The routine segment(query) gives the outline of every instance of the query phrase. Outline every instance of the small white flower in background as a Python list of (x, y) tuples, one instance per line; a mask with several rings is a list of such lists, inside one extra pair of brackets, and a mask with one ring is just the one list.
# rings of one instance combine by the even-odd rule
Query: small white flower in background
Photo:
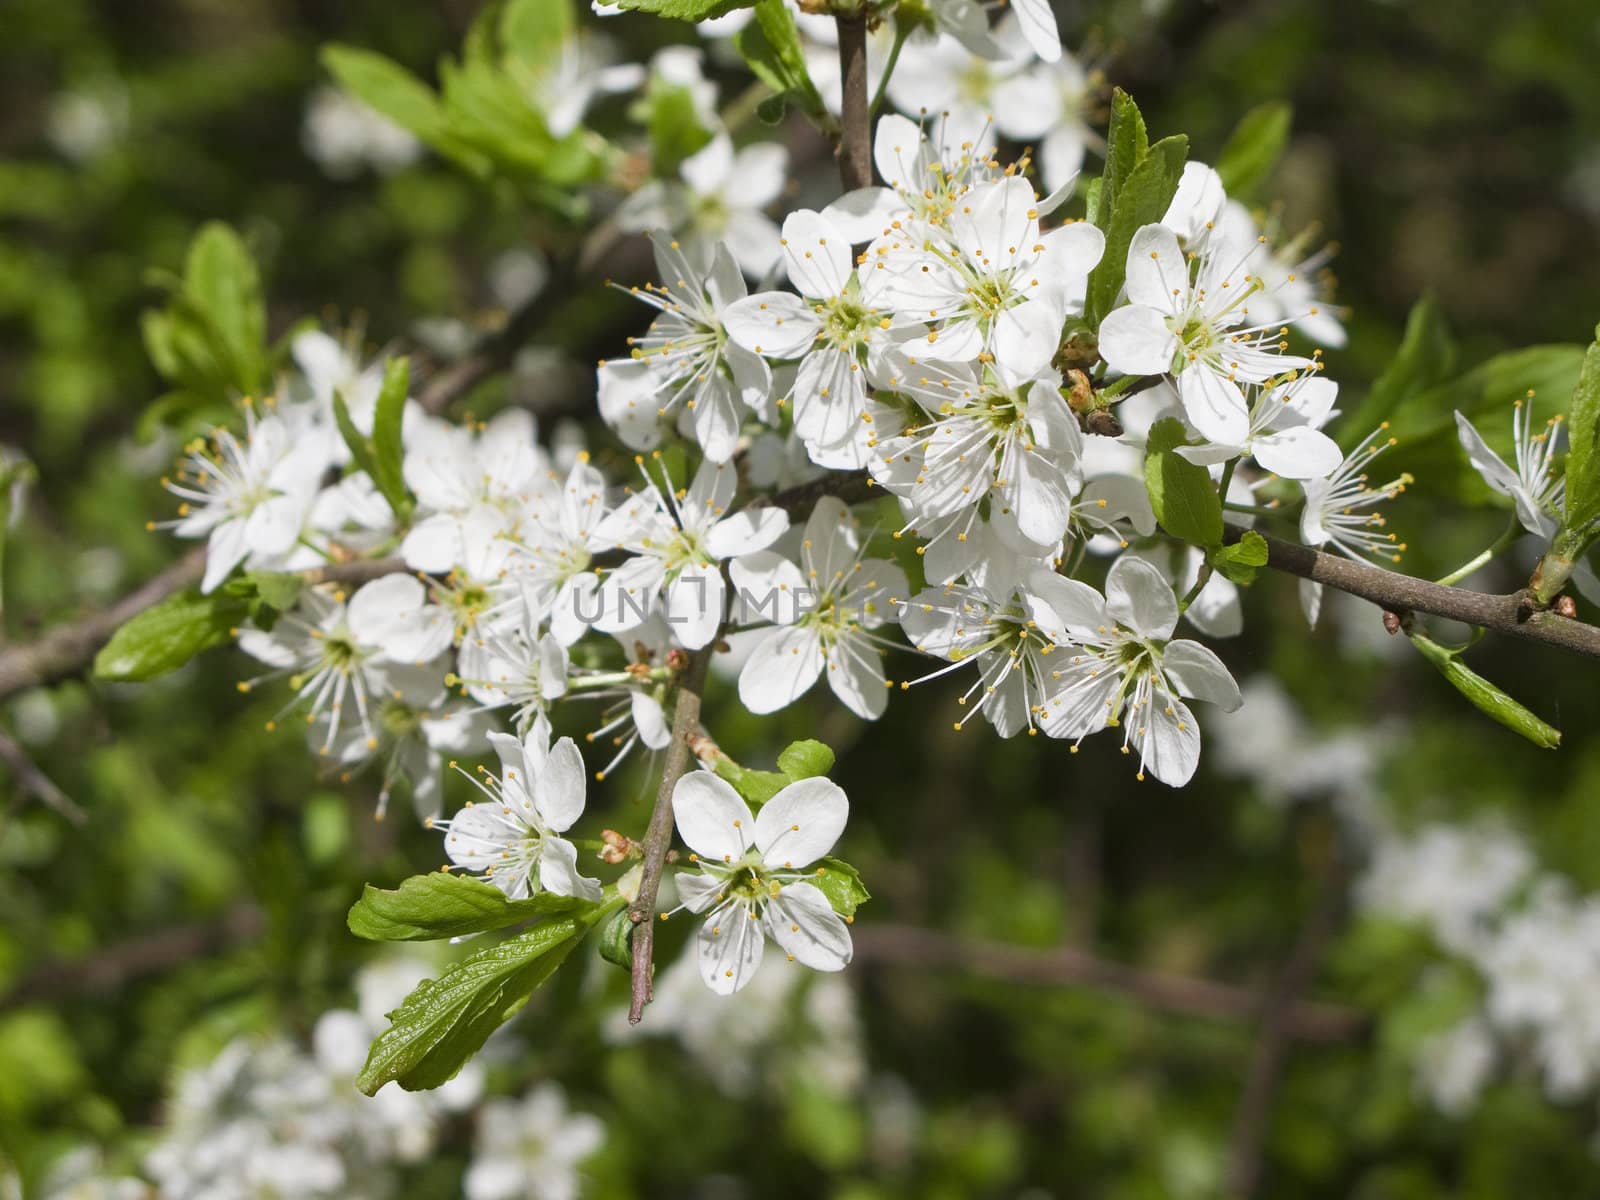
[(1147, 225), (1138, 230), (1129, 245), (1127, 268), (1127, 304), (1106, 315), (1099, 330), (1099, 350), (1112, 368), (1132, 375), (1173, 374), (1188, 421), (1210, 442), (1240, 446), (1250, 434), (1249, 413), (1240, 383), (1265, 381), (1311, 365), (1313, 360), (1285, 353), (1278, 321), (1253, 322), (1249, 304), (1263, 286), (1225, 243), (1200, 251), (1195, 277), (1174, 233), (1163, 225)]
[(1559, 528), (1564, 496), (1564, 480), (1553, 466), (1559, 445), (1560, 416), (1550, 419), (1537, 434), (1533, 433), (1533, 404), (1519, 399), (1515, 404), (1513, 428), (1515, 468), (1509, 466), (1487, 443), (1468, 418), (1458, 411), (1454, 413), (1460, 442), (1474, 469), (1492, 490), (1513, 500), (1518, 519), (1528, 532), (1547, 539)]
[(679, 837), (692, 849), (699, 872), (681, 871), (675, 878), (684, 908), (707, 917), (696, 939), (701, 978), (712, 991), (726, 996), (746, 985), (761, 961), (768, 936), (790, 957), (806, 966), (825, 971), (842, 970), (851, 960), (853, 949), (847, 925), (833, 909), (823, 892), (807, 879), (816, 861), (828, 854), (847, 823), (848, 801), (841, 787), (824, 778), (805, 778), (783, 788), (753, 817), (747, 804), (727, 782), (707, 771), (694, 771), (679, 780), (672, 799)]
[[(377, 748), (381, 704), (398, 680), (411, 678), (411, 669), (426, 665), (450, 648), (451, 622), (447, 611), (427, 603), (425, 587), (413, 577), (396, 573), (364, 584), (346, 604), (342, 594), (316, 589), (302, 592), (294, 609), (280, 616), (270, 632), (248, 627), (239, 634), (239, 648), (274, 669), (267, 675), (240, 683), (240, 691), (249, 691), (264, 679), (287, 674), (298, 701), (307, 705), (307, 723), (326, 722), (322, 753), (329, 753), (348, 720), (353, 720), (368, 751)], [(428, 673), (437, 688), (438, 673)]]
[(74, 163), (87, 163), (98, 157), (127, 134), (130, 124), (130, 104), (127, 89), (120, 79), (113, 77), (90, 88), (57, 91), (51, 96), (45, 122), (45, 133), (52, 147)]
[(1126, 554), (1111, 567), (1104, 597), (1088, 584), (1040, 571), (1030, 582), (1041, 603), (1035, 611), (1040, 624), (1060, 641), (1076, 643), (1052, 667), (1053, 692), (1041, 711), (1040, 724), (1048, 735), (1078, 740), (1100, 729), (1121, 725), (1124, 754), (1137, 749), (1140, 759), (1139, 779), (1148, 771), (1168, 786), (1181, 786), (1191, 778), (1199, 761), (1200, 730), (1183, 698), (1206, 700), (1230, 712), (1242, 703), (1237, 683), (1214, 653), (1195, 641), (1171, 638), (1180, 614), (1171, 585), (1151, 563)]
[(1178, 447), (1177, 454), (1198, 465), (1211, 466), (1242, 456), (1253, 457), (1262, 468), (1287, 479), (1308, 480), (1327, 477), (1337, 471), (1344, 457), (1337, 443), (1319, 430), (1333, 414), (1338, 388), (1332, 381), (1309, 372), (1282, 383), (1246, 386), (1252, 398), (1246, 434), (1237, 444), (1210, 443), (1206, 445)]
[(607, 547), (599, 532), (609, 512), (604, 478), (589, 464), (588, 453), (582, 452), (569, 471), (565, 482), (558, 493), (543, 493), (531, 507), (524, 525), (523, 542), (519, 549), (522, 568), (518, 573), (530, 618), (537, 622), (549, 622), (550, 632), (562, 646), (570, 646), (581, 637), (594, 610), (594, 597), (600, 578), (591, 568), (592, 555)]
[[(57, 1157), (46, 1175), (28, 1195), (39, 1200), (150, 1200), (150, 1188), (144, 1181), (129, 1177), (115, 1177), (108, 1174), (102, 1153), (98, 1146), (80, 1146)], [(22, 1200), (24, 1195), (20, 1178), (0, 1167), (0, 1196), (7, 1200)]]
[(331, 179), (350, 180), (366, 166), (384, 174), (390, 174), (416, 161), (422, 153), (422, 145), (411, 133), (376, 111), (332, 87), (322, 87), (314, 91), (308, 104), (302, 134), (302, 143), (306, 151)]
[(258, 415), (255, 404), (244, 405), (246, 431), (242, 441), (229, 430), (217, 429), (209, 442), (198, 438), (186, 447), (186, 456), (164, 486), (181, 500), (177, 520), (149, 523), (150, 528), (170, 528), (178, 537), (207, 539), (207, 560), (201, 590), (209, 594), (239, 565), (270, 566), (294, 548), (312, 507), (327, 460), (322, 447), (313, 439), (296, 439), (289, 425), (277, 414)]
[(520, 1100), (498, 1099), (485, 1103), (479, 1112), (473, 1154), (462, 1184), (466, 1200), (577, 1200), (582, 1190), (580, 1164), (599, 1150), (605, 1139), (605, 1125), (591, 1114), (571, 1111), (560, 1085), (546, 1081)]
[(729, 571), (752, 620), (771, 619), (776, 627), (762, 633), (739, 676), (739, 696), (753, 713), (772, 713), (796, 701), (824, 672), (835, 695), (857, 715), (870, 720), (881, 716), (888, 702), (880, 646), (888, 644), (871, 631), (894, 620), (900, 602), (910, 595), (905, 573), (891, 561), (865, 557), (849, 508), (835, 497), (825, 497), (815, 506), (805, 526), (798, 566), (770, 550), (734, 561)]
[(1423, 923), (1447, 947), (1460, 952), (1471, 948), (1511, 895), (1530, 877), (1535, 865), (1531, 852), (1518, 836), (1503, 828), (1488, 824), (1471, 827), (1434, 824), (1411, 836), (1387, 831), (1379, 837), (1369, 866), (1357, 885), (1356, 894), (1362, 909), (1398, 919)]
[(970, 124), (947, 112), (921, 125), (897, 114), (886, 114), (878, 121), (874, 137), (873, 161), (884, 184), (853, 189), (823, 209), (821, 215), (854, 244), (883, 238), (869, 253), (873, 271), (888, 269), (882, 258), (895, 239), (896, 223), (939, 226), (945, 221), (956, 200), (978, 182), (990, 182), (1003, 176), (991, 156), (995, 134), (986, 118)]
[(1447, 1116), (1460, 1117), (1472, 1109), (1489, 1080), (1498, 1059), (1497, 1047), (1489, 1024), (1480, 1017), (1474, 1016), (1465, 1019), (1448, 1029), (1425, 1039), (1416, 1049), (1415, 1062), (1421, 1088), (1434, 1105)]
[(581, 755), (571, 739), (564, 737), (550, 747), (548, 723), (537, 720), (522, 740), (496, 731), (487, 735), (501, 761), (502, 772), (498, 776), (481, 767), (476, 777), (470, 776), (488, 801), (468, 804), (449, 821), (432, 821), (429, 826), (446, 831), (444, 848), (455, 865), (478, 874), (513, 899), (524, 899), (540, 890), (597, 901), (602, 893), (598, 881), (578, 874), (576, 846), (561, 836), (582, 816), (586, 797), (586, 775)]
[(626, 444), (637, 450), (652, 449), (661, 440), (661, 418), (676, 417), (685, 433), (693, 436), (711, 462), (727, 462), (735, 452), (744, 414), (752, 409), (774, 424), (778, 412), (769, 406), (772, 372), (762, 357), (731, 337), (726, 322), (737, 302), (744, 301), (748, 290), (726, 245), (712, 246), (709, 269), (698, 269), (678, 241), (651, 235), (660, 284), (628, 289), (630, 294), (661, 311), (646, 334), (629, 339), (632, 360), (600, 363), (599, 398), (602, 416)]
[(531, 104), (543, 114), (547, 129), (555, 138), (564, 138), (578, 129), (589, 106), (599, 96), (633, 91), (645, 82), (646, 72), (642, 65), (635, 63), (617, 63), (614, 45), (607, 37), (581, 31), (564, 39), (557, 55), (533, 68), (513, 57), (507, 60), (507, 67), (523, 88)]
[(668, 229), (676, 234), (690, 260), (702, 269), (710, 263), (718, 243), (726, 244), (744, 275), (760, 279), (777, 263), (781, 249), (778, 225), (762, 211), (782, 193), (788, 170), (788, 155), (783, 145), (761, 142), (736, 151), (727, 135), (719, 132), (707, 145), (683, 161), (680, 169), (682, 184), (650, 181), (621, 204), (615, 216), (621, 228), (632, 233)]
[(506, 409), (481, 426), (465, 427), (426, 417), (408, 443), (402, 466), (404, 481), (417, 500), (417, 519), (401, 546), (401, 554), (412, 569), (438, 574), (466, 564), (474, 548), (470, 543), (479, 530), (463, 530), (463, 524), (492, 513), (500, 530), (516, 532), (529, 506), (544, 490), (554, 490), (548, 457), (537, 442), (534, 418), (526, 410)]
[(1326, 268), (1337, 248), (1330, 244), (1307, 254), (1307, 245), (1317, 236), (1317, 227), (1311, 226), (1284, 242), (1279, 242), (1275, 219), (1268, 219), (1265, 235), (1250, 212), (1238, 201), (1228, 200), (1215, 220), (1220, 236), (1238, 248), (1253, 247), (1251, 266), (1264, 283), (1262, 319), (1267, 319), (1269, 311), (1322, 347), (1342, 348), (1348, 340), (1337, 310), (1328, 300), (1335, 280)]
[(747, 508), (731, 515), (726, 512), (738, 486), (734, 467), (705, 461), (686, 492), (663, 490), (647, 472), (647, 489), (617, 510), (601, 526), (600, 535), (635, 556), (605, 575), (596, 594), (599, 614), (591, 621), (594, 628), (615, 634), (643, 623), (651, 615), (660, 610), (680, 643), (689, 650), (706, 646), (716, 634), (727, 606), (721, 562), (768, 548), (788, 527), (788, 515), (778, 507)]

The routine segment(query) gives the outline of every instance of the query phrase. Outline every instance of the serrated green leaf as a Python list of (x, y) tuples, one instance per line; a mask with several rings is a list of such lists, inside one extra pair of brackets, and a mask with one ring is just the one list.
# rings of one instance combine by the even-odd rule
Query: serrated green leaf
[(1111, 120), (1108, 131), (1106, 161), (1101, 176), (1101, 188), (1097, 207), (1098, 225), (1102, 230), (1108, 229), (1118, 196), (1135, 167), (1144, 160), (1148, 152), (1148, 136), (1142, 115), (1132, 97), (1119, 88), (1113, 91)]
[(1154, 512), (1163, 529), (1174, 537), (1205, 547), (1216, 547), (1222, 540), (1223, 527), (1221, 501), (1208, 471), (1176, 454), (1176, 447), (1186, 444), (1186, 435), (1182, 423), (1175, 418), (1165, 418), (1152, 426), (1148, 437), (1145, 464), (1145, 482)]
[(861, 880), (858, 870), (850, 864), (834, 857), (828, 856), (820, 860), (806, 880), (821, 890), (835, 911), (843, 917), (852, 917), (860, 905), (866, 903), (871, 897)]
[(618, 910), (601, 928), (599, 938), (599, 949), (602, 959), (626, 970), (632, 970), (632, 938), (635, 925), (628, 910), (624, 908)]
[(248, 616), (247, 603), (222, 591), (204, 595), (191, 589), (174, 595), (135, 616), (119, 628), (95, 657), (94, 672), (98, 678), (119, 681), (145, 681), (173, 671), (202, 651), (230, 641), (238, 624)]
[(1439, 306), (1432, 296), (1424, 296), (1410, 310), (1401, 344), (1360, 405), (1348, 419), (1345, 427), (1361, 437), (1392, 416), (1403, 403), (1447, 380), (1455, 369), (1457, 348)]
[(571, 916), (547, 921), (522, 934), (485, 949), (450, 968), (436, 980), (423, 981), (389, 1017), (392, 1024), (373, 1041), (365, 1066), (355, 1082), (369, 1097), (391, 1080), (412, 1091), (436, 1087), (451, 1079), (488, 1038), (556, 970), (580, 940), (590, 923)]
[(1280, 157), (1287, 143), (1292, 121), (1292, 106), (1285, 102), (1273, 101), (1254, 107), (1241, 118), (1217, 159), (1215, 166), (1228, 196), (1243, 200), (1264, 180)]
[(754, 808), (759, 808), (791, 782), (788, 774), (747, 769), (723, 755), (715, 760), (714, 769), (717, 774), (731, 784), (740, 795)]
[(1600, 517), (1600, 327), (1596, 327), (1596, 341), (1586, 349), (1579, 378), (1573, 391), (1569, 417), (1569, 455), (1566, 471), (1566, 527), (1573, 530), (1582, 530)]
[(753, 0), (617, 0), (617, 5), (620, 9), (651, 13), (660, 17), (693, 22), (723, 16), (738, 9), (752, 6)]
[(403, 478), (402, 424), (405, 404), (409, 394), (410, 366), (407, 357), (391, 358), (385, 365), (384, 378), (376, 404), (372, 439), (371, 470), (373, 481), (388, 502), (398, 519), (403, 522), (409, 517), (413, 504)]
[(407, 878), (396, 891), (365, 886), (362, 897), (349, 910), (347, 922), (352, 933), (372, 941), (420, 941), (437, 940), (498, 929), (529, 920), (576, 913), (595, 907), (592, 901), (542, 892), (528, 899), (510, 900), (501, 890), (474, 878), (439, 871)]
[(1254, 582), (1260, 568), (1266, 566), (1269, 556), (1267, 542), (1263, 536), (1253, 529), (1243, 533), (1238, 542), (1217, 547), (1210, 552), (1210, 561), (1213, 567), (1234, 584), (1248, 585)]
[(1180, 183), (1188, 147), (1187, 138), (1175, 134), (1151, 146), (1146, 156), (1133, 168), (1113, 198), (1108, 200), (1103, 189), (1101, 205), (1103, 211), (1109, 206), (1109, 218), (1105, 226), (1105, 247), (1101, 260), (1090, 274), (1087, 294), (1086, 317), (1095, 328), (1115, 304), (1124, 282), (1129, 244), (1139, 227), (1159, 221), (1165, 214)]
[(1516, 700), (1462, 663), (1457, 652), (1445, 647), (1418, 633), (1411, 633), (1410, 641), (1470, 703), (1493, 719), (1541, 748), (1557, 748), (1560, 744), (1562, 733), (1545, 722)]
[(778, 755), (777, 766), (791, 781), (818, 776), (826, 776), (835, 763), (835, 754), (826, 744), (810, 739), (793, 742)]

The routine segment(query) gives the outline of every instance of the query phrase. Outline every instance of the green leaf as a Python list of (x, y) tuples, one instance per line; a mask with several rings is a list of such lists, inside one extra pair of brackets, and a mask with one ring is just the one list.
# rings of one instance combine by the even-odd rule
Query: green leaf
[(244, 577), (252, 585), (255, 595), (265, 604), (281, 612), (286, 611), (292, 607), (305, 587), (305, 577), (294, 573), (282, 572), (254, 571)]
[(816, 869), (806, 880), (823, 892), (836, 912), (843, 917), (852, 917), (860, 905), (871, 899), (870, 894), (863, 884), (856, 868), (840, 859), (829, 856), (819, 860)]
[(1562, 733), (1545, 722), (1502, 690), (1473, 671), (1460, 661), (1459, 652), (1447, 648), (1418, 633), (1410, 633), (1410, 641), (1440, 672), (1448, 682), (1482, 712), (1541, 748), (1558, 748)]
[(1586, 350), (1580, 375), (1572, 396), (1569, 431), (1569, 455), (1566, 471), (1566, 528), (1580, 531), (1600, 517), (1600, 327), (1596, 328), (1596, 340)]
[(371, 472), (373, 480), (398, 518), (403, 522), (410, 516), (413, 504), (403, 478), (402, 424), (405, 404), (409, 394), (410, 366), (407, 357), (392, 358), (386, 363), (383, 382), (376, 404), (372, 439)]
[(266, 319), (259, 274), (253, 258), (238, 235), (224, 223), (212, 222), (202, 227), (189, 246), (186, 258), (183, 285), (184, 301), (207, 327), (217, 359), (225, 365), (229, 381), (245, 395), (260, 395), (267, 386), (265, 349)]
[(359, 48), (333, 44), (321, 50), (322, 63), (344, 89), (376, 111), (412, 133), (422, 141), (442, 150), (452, 142), (447, 119), (437, 94), (408, 70), (384, 56)]
[(1455, 368), (1457, 349), (1444, 318), (1432, 296), (1423, 296), (1410, 311), (1401, 345), (1360, 405), (1346, 422), (1345, 427), (1361, 437), (1392, 416), (1401, 404), (1447, 380)]
[(686, 87), (653, 80), (648, 97), (648, 125), (652, 154), (651, 172), (658, 177), (674, 177), (683, 161), (711, 142), (713, 135), (700, 122), (693, 95)]
[(173, 671), (202, 651), (231, 640), (239, 623), (249, 615), (246, 603), (221, 591), (205, 596), (192, 589), (174, 595), (135, 616), (119, 628), (94, 659), (94, 674), (101, 679), (121, 681), (145, 681)]
[(1220, 545), (1223, 531), (1221, 500), (1206, 468), (1189, 462), (1176, 452), (1176, 447), (1186, 444), (1186, 436), (1182, 423), (1175, 418), (1166, 418), (1153, 425), (1148, 436), (1145, 464), (1145, 480), (1152, 507), (1161, 526), (1172, 536), (1205, 547)]
[(572, 0), (509, 0), (502, 12), (500, 20), (500, 37), (506, 51), (534, 69), (547, 70), (559, 59), (564, 43), (577, 32)]
[(1262, 104), (1248, 111), (1237, 125), (1214, 165), (1229, 196), (1243, 200), (1269, 173), (1281, 155), (1287, 143), (1292, 121), (1292, 107), (1286, 102), (1276, 101)]
[(754, 808), (759, 808), (791, 782), (788, 774), (746, 769), (725, 755), (717, 758), (714, 765), (715, 772), (732, 785), (739, 794)]
[(836, 755), (827, 745), (815, 740), (807, 739), (792, 743), (778, 755), (777, 766), (792, 781), (818, 776), (826, 776), (834, 765)]
[(693, 22), (721, 16), (738, 9), (751, 6), (754, 0), (617, 0), (617, 6), (621, 9), (651, 13), (661, 17)]
[(1101, 215), (1109, 208), (1109, 217), (1105, 226), (1105, 248), (1102, 258), (1089, 277), (1086, 317), (1095, 328), (1115, 304), (1124, 282), (1129, 244), (1139, 227), (1157, 222), (1164, 216), (1179, 185), (1188, 149), (1187, 138), (1176, 134), (1151, 146), (1146, 156), (1132, 170), (1113, 198), (1107, 199), (1108, 185), (1102, 190)]
[(369, 1097), (391, 1080), (412, 1091), (436, 1087), (447, 1081), (562, 963), (592, 922), (564, 916), (541, 924), (524, 933), (483, 950), (450, 968), (437, 980), (423, 981), (389, 1017), (392, 1024), (374, 1040), (356, 1085)]
[(821, 96), (809, 74), (795, 18), (782, 0), (759, 0), (754, 9), (754, 20), (735, 35), (735, 45), (756, 77), (780, 96), (792, 100), (802, 111), (819, 120), (828, 112)]
[(1132, 97), (1119, 88), (1113, 91), (1111, 120), (1108, 132), (1106, 160), (1101, 177), (1101, 187), (1097, 207), (1099, 228), (1106, 230), (1123, 185), (1134, 169), (1148, 155), (1148, 137), (1143, 117)]
[(337, 426), (358, 468), (370, 476), (376, 485), (379, 480), (372, 443), (354, 424), (342, 395), (336, 389), (333, 396), (333, 408)]
[(1210, 552), (1211, 565), (1226, 578), (1235, 584), (1246, 585), (1253, 583), (1260, 568), (1266, 566), (1268, 559), (1268, 545), (1264, 537), (1254, 530), (1244, 532), (1238, 542), (1217, 547)]
[(594, 906), (591, 901), (543, 892), (525, 900), (510, 900), (500, 889), (474, 878), (438, 871), (407, 878), (396, 891), (365, 886), (362, 897), (350, 909), (347, 920), (351, 932), (364, 939), (384, 941), (430, 941), (503, 928), (523, 921), (578, 912)]
[(1534, 346), (1497, 355), (1461, 375), (1412, 394), (1399, 403), (1390, 417), (1391, 433), (1401, 445), (1414, 444), (1440, 433), (1446, 434), (1454, 456), (1460, 460), (1453, 411), (1460, 410), (1490, 437), (1503, 424), (1509, 438), (1511, 405), (1534, 390), (1554, 412), (1560, 409), (1551, 398), (1569, 396), (1578, 383), (1585, 359), (1585, 348), (1568, 344)]
[(625, 970), (632, 970), (632, 936), (635, 925), (627, 908), (618, 910), (601, 928), (599, 947), (601, 958)]

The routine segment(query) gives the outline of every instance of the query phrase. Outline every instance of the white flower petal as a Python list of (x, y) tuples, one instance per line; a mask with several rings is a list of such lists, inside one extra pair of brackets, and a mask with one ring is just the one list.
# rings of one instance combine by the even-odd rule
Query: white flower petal
[(741, 904), (727, 903), (713, 911), (707, 918), (697, 936), (697, 953), (702, 979), (710, 990), (721, 995), (731, 995), (747, 983), (760, 965), (765, 945), (765, 937), (755, 913)]
[(753, 843), (755, 824), (748, 807), (732, 786), (711, 772), (696, 770), (688, 773), (679, 780), (673, 792), (673, 812), (679, 836), (688, 847), (703, 858), (728, 863), (742, 856)]
[(797, 882), (783, 887), (778, 896), (768, 901), (761, 919), (767, 933), (789, 957), (805, 966), (822, 971), (838, 971), (848, 965), (853, 956), (853, 945), (847, 924), (832, 908), (824, 894), (811, 883)]
[(1240, 689), (1230, 673), (1218, 657), (1204, 645), (1187, 639), (1178, 639), (1169, 643), (1162, 652), (1161, 668), (1184, 696), (1216, 704), (1227, 712), (1235, 711), (1242, 703)]
[(1170, 371), (1180, 341), (1170, 330), (1162, 313), (1148, 306), (1127, 305), (1114, 310), (1102, 321), (1099, 331), (1099, 349), (1106, 362), (1116, 370), (1129, 375), (1152, 375)]
[(542, 842), (539, 866), (540, 884), (545, 891), (558, 895), (576, 897), (598, 902), (603, 894), (597, 880), (580, 875), (577, 865), (577, 849), (572, 843), (564, 839), (547, 837)]
[(804, 868), (830, 852), (848, 820), (849, 804), (843, 788), (823, 777), (812, 777), (789, 784), (764, 805), (756, 816), (755, 843), (769, 868)]
[(1108, 614), (1143, 638), (1162, 640), (1170, 637), (1178, 618), (1177, 600), (1169, 581), (1149, 562), (1131, 555), (1122, 555), (1108, 573), (1106, 592)]
[(562, 737), (551, 749), (536, 777), (530, 781), (530, 789), (536, 809), (547, 827), (555, 832), (564, 832), (576, 822), (584, 811), (586, 795), (586, 773), (581, 755), (571, 737)]
[(814, 684), (824, 665), (821, 641), (815, 630), (806, 628), (782, 628), (765, 635), (747, 659), (739, 677), (739, 699), (751, 713), (764, 714), (777, 711), (794, 702)]
[(1255, 438), (1252, 444), (1252, 453), (1261, 467), (1285, 478), (1301, 480), (1326, 477), (1338, 469), (1343, 457), (1340, 447), (1328, 436), (1309, 426), (1295, 426)]

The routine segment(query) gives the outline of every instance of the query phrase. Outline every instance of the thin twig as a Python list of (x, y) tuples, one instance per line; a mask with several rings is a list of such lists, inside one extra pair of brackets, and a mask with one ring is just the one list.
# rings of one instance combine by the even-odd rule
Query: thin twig
[(192, 960), (257, 938), (265, 928), (265, 919), (259, 907), (243, 903), (228, 910), (214, 921), (167, 928), (126, 942), (99, 949), (81, 958), (43, 965), (21, 981), (15, 988), (0, 998), (0, 1012), (26, 1004), (58, 1000), (83, 993), (116, 991), (133, 979), (160, 972)]
[[(1367, 600), (1396, 615), (1417, 612), (1436, 615), (1510, 635), (1555, 646), (1592, 657), (1600, 657), (1600, 628), (1553, 612), (1541, 611), (1525, 591), (1499, 595), (1432, 583), (1267, 536), (1268, 567), (1339, 589)], [(1244, 531), (1230, 527), (1227, 540), (1237, 541)]]
[(668, 747), (661, 780), (644, 841), (644, 860), (639, 892), (629, 911), (634, 927), (631, 942), (631, 999), (628, 1019), (635, 1025), (641, 1020), (644, 1008), (653, 998), (653, 943), (656, 900), (674, 827), (672, 799), (674, 789), (687, 768), (690, 755), (689, 739), (698, 732), (702, 693), (712, 647), (692, 652), (677, 685), (671, 743)]
[(20, 791), (29, 794), (74, 824), (81, 826), (88, 822), (88, 814), (64, 793), (32, 760), (23, 748), (4, 732), (0, 730), (0, 759), (10, 771)]
[(841, 183), (846, 191), (868, 187), (872, 184), (871, 138), (871, 112), (868, 89), (867, 36), (867, 21), (864, 13), (849, 15), (841, 13), (836, 18), (842, 87), (841, 134), (838, 154)]
[[(32, 643), (13, 643), (0, 651), (0, 700), (31, 687), (46, 685), (82, 671), (121, 625), (145, 610), (202, 580), (206, 553), (202, 547), (192, 551), (110, 607), (72, 623), (53, 628)], [(308, 581), (360, 583), (406, 569), (398, 557), (326, 565), (303, 572)]]
[[(1146, 970), (1107, 960), (1075, 947), (1037, 949), (944, 934), (912, 925), (858, 925), (853, 932), (855, 962), (868, 966), (903, 966), (921, 970), (942, 969), (1010, 983), (1051, 987), (1081, 987), (1112, 994), (1158, 1011), (1230, 1022), (1248, 1022), (1260, 1012), (1261, 996), (1252, 990), (1197, 977)], [(1284, 1027), (1288, 1035), (1307, 1042), (1341, 1043), (1363, 1039), (1370, 1030), (1370, 1018), (1357, 1010), (1327, 1003), (1298, 1001), (1287, 1007)]]
[(1276, 1100), (1289, 1059), (1292, 1014), (1301, 997), (1313, 984), (1337, 930), (1344, 905), (1344, 875), (1338, 850), (1336, 830), (1327, 835), (1328, 848), (1315, 903), (1276, 982), (1261, 999), (1258, 1033), (1254, 1042), (1231, 1137), (1228, 1166), (1228, 1195), (1234, 1200), (1249, 1200), (1257, 1194), (1263, 1174), (1263, 1159)]

